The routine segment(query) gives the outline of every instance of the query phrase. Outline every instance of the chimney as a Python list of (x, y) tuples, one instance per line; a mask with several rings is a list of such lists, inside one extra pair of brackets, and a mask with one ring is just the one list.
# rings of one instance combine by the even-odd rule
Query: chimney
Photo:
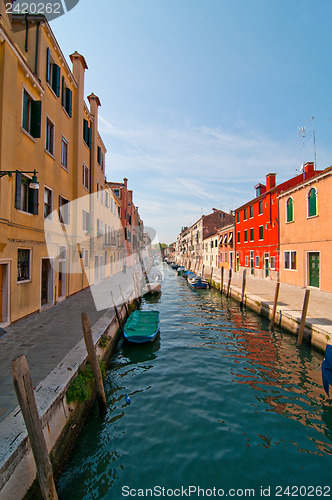
[(126, 178), (123, 179), (125, 187), (127, 190), (127, 185), (128, 179)]
[(310, 173), (314, 171), (314, 162), (306, 162), (304, 165), (304, 172), (306, 173)]
[(86, 62), (84, 57), (76, 51), (74, 53), (69, 56), (73, 65), (73, 72), (75, 79), (79, 86), (81, 86), (83, 90), (84, 88), (84, 73), (86, 69), (88, 69)]
[(268, 191), (275, 187), (276, 185), (276, 173), (270, 173), (266, 175), (266, 191)]

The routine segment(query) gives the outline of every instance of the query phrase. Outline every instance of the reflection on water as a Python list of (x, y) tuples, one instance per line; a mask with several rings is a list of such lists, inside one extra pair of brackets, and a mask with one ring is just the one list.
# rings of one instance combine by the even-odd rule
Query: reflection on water
[[(330, 485), (330, 468), (332, 464), (332, 410), (323, 393), (320, 367), (323, 356), (306, 346), (296, 347), (295, 338), (279, 331), (268, 332), (268, 322), (247, 310), (241, 311), (236, 303), (213, 291), (194, 291), (172, 269), (166, 268), (162, 296), (142, 300), (143, 309), (160, 309), (161, 333), (155, 343), (136, 346), (121, 341), (106, 378), (108, 412), (104, 419), (100, 418), (96, 407), (79, 440), (72, 458), (58, 485), (61, 499), (122, 498), (121, 489), (125, 484), (133, 488), (150, 488), (157, 484), (170, 488), (194, 484), (208, 488), (255, 488), (258, 494), (261, 485)], [(127, 392), (133, 402), (127, 406), (124, 396)]]

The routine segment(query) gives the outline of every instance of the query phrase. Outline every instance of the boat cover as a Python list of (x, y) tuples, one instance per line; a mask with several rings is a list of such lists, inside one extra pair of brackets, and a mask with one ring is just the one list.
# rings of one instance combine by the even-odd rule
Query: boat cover
[(126, 323), (125, 327), (125, 331), (128, 336), (150, 336), (154, 334), (159, 328), (159, 311), (145, 311), (135, 310), (130, 316)]
[(329, 396), (329, 385), (332, 385), (332, 345), (327, 345), (326, 347), (325, 358), (322, 364), (322, 377), (323, 385), (324, 389), (328, 396)]

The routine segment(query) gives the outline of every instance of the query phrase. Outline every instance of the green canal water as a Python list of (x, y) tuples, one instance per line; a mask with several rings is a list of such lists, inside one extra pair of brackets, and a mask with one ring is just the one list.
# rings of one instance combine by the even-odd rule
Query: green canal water
[[(321, 355), (305, 345), (296, 348), (296, 338), (282, 332), (269, 333), (267, 321), (247, 310), (241, 312), (237, 303), (220, 296), (217, 291), (194, 291), (166, 265), (162, 296), (156, 303), (143, 301), (142, 309), (159, 309), (161, 321), (160, 337), (153, 344), (134, 346), (121, 342), (106, 377), (105, 385), (109, 410), (104, 418), (99, 417), (97, 405), (83, 430), (72, 456), (57, 485), (60, 500), (176, 497), (193, 498), (230, 496), (237, 498), (250, 496), (275, 498), (298, 497), (311, 498), (332, 497), (332, 406), (325, 400), (321, 382)], [(130, 394), (131, 404), (126, 404), (125, 393)]]

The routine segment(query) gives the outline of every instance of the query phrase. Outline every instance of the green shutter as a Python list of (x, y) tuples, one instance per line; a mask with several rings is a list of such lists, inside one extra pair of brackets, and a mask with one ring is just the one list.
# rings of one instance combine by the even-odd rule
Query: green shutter
[(88, 138), (89, 134), (88, 129), (89, 131), (88, 122), (88, 121), (84, 119), (83, 122), (83, 139), (88, 146)]
[(47, 52), (46, 65), (46, 80), (49, 84), (50, 82), (50, 50), (51, 49), (47, 48)]
[(33, 137), (36, 138), (40, 138), (41, 136), (41, 101), (31, 101), (31, 128), (30, 132)]
[(91, 150), (91, 127), (88, 127), (88, 145)]
[(72, 117), (72, 91), (68, 88), (66, 88), (66, 92), (65, 99), (66, 103), (65, 104), (65, 108), (69, 116)]
[(38, 215), (38, 198), (39, 190), (37, 189), (33, 189), (29, 188), (28, 191), (28, 210), (31, 214)]
[(21, 191), (22, 177), (22, 173), (18, 171), (16, 171), (16, 179), (15, 198), (15, 208), (21, 210)]
[(52, 87), (57, 97), (61, 96), (60, 95), (60, 89), (61, 71), (59, 66), (54, 63), (52, 66)]
[(23, 111), (22, 126), (27, 132), (29, 127), (29, 126), (27, 122), (28, 110), (28, 105), (29, 99), (27, 94), (24, 90), (23, 95)]
[(66, 93), (65, 80), (63, 75), (62, 78), (62, 83), (61, 100), (62, 106), (65, 107), (66, 101)]
[(287, 201), (287, 222), (292, 222), (293, 220), (293, 202), (292, 198), (289, 198)]
[(98, 146), (97, 151), (97, 161), (100, 166), (101, 164), (101, 150), (100, 146)]
[(308, 204), (308, 217), (317, 215), (316, 195), (316, 192), (314, 188), (312, 188), (309, 193)]

